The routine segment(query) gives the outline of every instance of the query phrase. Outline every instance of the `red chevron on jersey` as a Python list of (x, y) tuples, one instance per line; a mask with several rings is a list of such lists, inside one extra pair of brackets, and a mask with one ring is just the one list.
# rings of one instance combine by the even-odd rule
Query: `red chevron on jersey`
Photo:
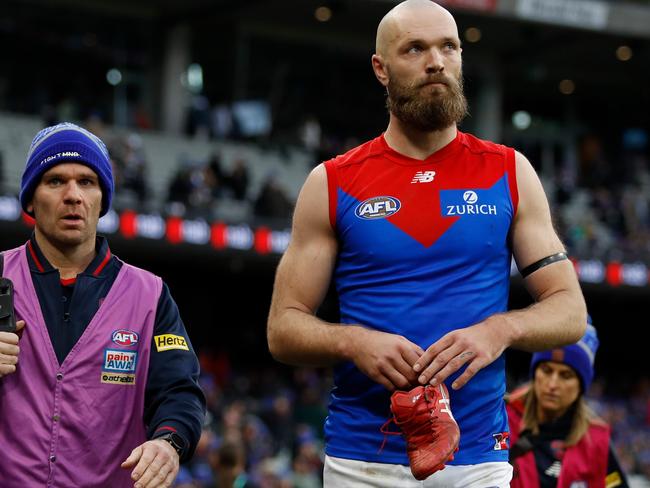
[(399, 154), (389, 147), (383, 135), (333, 160), (326, 163), (330, 192), (330, 208), (332, 223), (336, 222), (336, 187), (361, 203), (379, 197), (391, 197), (397, 201), (391, 208), (398, 206), (400, 210), (386, 213), (386, 219), (405, 233), (426, 247), (431, 247), (461, 216), (447, 216), (441, 207), (440, 192), (446, 190), (464, 190), (489, 189), (507, 173), (512, 200), (516, 208), (517, 195), (515, 179), (514, 152), (503, 146), (480, 140), (470, 135), (458, 132), (457, 137), (445, 147), (422, 161)]

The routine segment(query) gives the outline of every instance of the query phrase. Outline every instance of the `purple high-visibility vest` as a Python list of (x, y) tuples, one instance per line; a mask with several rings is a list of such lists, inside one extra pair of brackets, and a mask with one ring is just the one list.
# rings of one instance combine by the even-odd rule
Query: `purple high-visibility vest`
[(4, 275), (14, 282), (16, 317), (26, 321), (19, 344), (20, 350), (17, 371), (0, 379), (0, 487), (5, 488), (22, 488), (41, 487), (68, 488), (75, 487), (110, 488), (133, 487), (129, 470), (120, 469), (120, 465), (135, 447), (146, 441), (143, 417), (145, 390), (157, 303), (162, 289), (162, 279), (146, 271), (124, 264), (97, 312), (62, 364), (58, 364), (32, 280), (24, 246), (4, 253)]

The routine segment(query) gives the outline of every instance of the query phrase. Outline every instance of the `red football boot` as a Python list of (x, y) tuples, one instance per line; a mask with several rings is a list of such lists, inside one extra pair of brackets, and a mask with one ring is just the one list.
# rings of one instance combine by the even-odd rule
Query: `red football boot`
[(419, 386), (409, 391), (395, 391), (391, 397), (391, 409), (396, 425), (399, 426), (406, 441), (411, 471), (416, 479), (423, 480), (435, 472), (444, 468), (445, 463), (453, 459), (453, 455), (458, 449), (460, 431), (451, 411), (448, 391), (445, 385), (441, 384), (435, 387), (429, 385), (425, 386)]

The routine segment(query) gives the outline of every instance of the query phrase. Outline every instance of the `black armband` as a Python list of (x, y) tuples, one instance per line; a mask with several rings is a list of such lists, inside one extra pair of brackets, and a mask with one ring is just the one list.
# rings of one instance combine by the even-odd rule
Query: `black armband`
[(538, 261), (526, 267), (520, 271), (521, 275), (525, 278), (534, 272), (546, 266), (559, 261), (567, 260), (569, 258), (565, 252), (560, 252), (541, 259)]

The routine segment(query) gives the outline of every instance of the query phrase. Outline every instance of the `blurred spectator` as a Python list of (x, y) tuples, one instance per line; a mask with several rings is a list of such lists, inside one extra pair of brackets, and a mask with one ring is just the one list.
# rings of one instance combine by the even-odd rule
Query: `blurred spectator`
[(120, 192), (129, 191), (134, 194), (138, 202), (142, 205), (146, 200), (148, 195), (147, 184), (147, 166), (142, 139), (139, 135), (132, 133), (116, 137), (111, 141), (109, 149), (112, 159), (117, 170), (116, 183), (116, 191)]
[(134, 110), (132, 115), (133, 119), (133, 123), (136, 128), (144, 130), (151, 130), (153, 127), (153, 123), (150, 115), (143, 103), (139, 103)]
[(305, 149), (315, 152), (319, 151), (321, 147), (321, 140), (322, 132), (320, 123), (316, 117), (310, 114), (305, 120), (300, 128), (300, 139)]
[(183, 156), (179, 167), (175, 175), (168, 188), (168, 201), (174, 204), (180, 204), (180, 208), (173, 211), (182, 215), (186, 210), (197, 211), (202, 211), (209, 210), (215, 201), (214, 196), (218, 191), (219, 182), (210, 167), (201, 163), (190, 160)]
[(181, 166), (177, 170), (168, 188), (168, 201), (174, 203), (179, 203), (186, 207), (189, 203), (189, 197), (192, 190), (192, 185), (190, 175), (191, 172), (189, 167), (185, 166)]
[(610, 184), (611, 170), (611, 166), (605, 158), (602, 146), (602, 142), (596, 136), (588, 135), (582, 140), (579, 151), (580, 171), (580, 185), (586, 188), (592, 189)]
[(292, 393), (288, 390), (282, 390), (269, 398), (260, 415), (263, 420), (268, 426), (274, 441), (274, 448), (276, 451), (285, 450), (289, 450), (292, 446), (295, 434), (294, 429), (294, 418)]
[(216, 351), (204, 348), (199, 355), (200, 366), (203, 373), (210, 376), (211, 381), (215, 382), (217, 386), (221, 388), (231, 380), (232, 370), (229, 357), (227, 353), (223, 351)]
[(271, 173), (266, 179), (255, 202), (254, 209), (255, 214), (260, 217), (275, 218), (282, 218), (286, 219), (290, 218), (293, 208), (293, 203), (287, 195), (284, 189), (279, 182), (275, 174)]
[(226, 441), (217, 449), (214, 462), (215, 480), (214, 488), (257, 488), (257, 486), (251, 479), (245, 468), (246, 464), (245, 450), (242, 444), (235, 441)]
[(187, 119), (187, 134), (203, 140), (209, 139), (210, 131), (210, 105), (208, 99), (204, 95), (196, 94), (192, 97)]
[(592, 383), (594, 372), (593, 364), (599, 344), (597, 333), (588, 316), (586, 332), (579, 342), (559, 348), (534, 353), (530, 365), (531, 382), (506, 396), (506, 406), (510, 431), (509, 461), (513, 467), (512, 487), (523, 488), (534, 486), (544, 487), (583, 486), (601, 486), (608, 485), (628, 488), (627, 478), (615, 454), (610, 428), (587, 404), (585, 395)]
[(318, 442), (312, 434), (299, 437), (296, 452), (292, 465), (293, 470), (292, 483), (293, 488), (318, 488), (322, 486), (322, 477), (323, 463), (322, 456), (323, 448), (322, 444)]
[(212, 122), (212, 134), (216, 139), (221, 140), (228, 138), (232, 135), (233, 131), (234, 123), (231, 109), (229, 104), (224, 103), (222, 104), (217, 104), (212, 110), (211, 116)]
[(0, 149), (0, 190), (1, 192), (5, 192), (5, 178), (4, 159), (4, 155), (2, 151)]
[(177, 480), (177, 484), (194, 488), (201, 487), (209, 487), (214, 486), (216, 477), (213, 469), (215, 450), (218, 445), (218, 441), (213, 431), (209, 427), (204, 427), (202, 431), (200, 439), (195, 452), (192, 458), (189, 462), (182, 465)]
[(227, 182), (223, 172), (220, 155), (216, 152), (213, 152), (208, 160), (206, 169), (208, 174), (207, 178), (211, 183), (212, 195), (215, 199), (221, 197), (224, 189), (224, 184)]
[(251, 464), (256, 464), (273, 454), (273, 440), (269, 429), (263, 421), (256, 415), (249, 413), (244, 416), (241, 430), (243, 442), (246, 451), (247, 461)]
[(225, 179), (225, 183), (232, 192), (232, 196), (237, 200), (245, 200), (247, 195), (249, 180), (249, 172), (245, 160), (241, 158), (237, 158), (234, 163), (231, 172)]

